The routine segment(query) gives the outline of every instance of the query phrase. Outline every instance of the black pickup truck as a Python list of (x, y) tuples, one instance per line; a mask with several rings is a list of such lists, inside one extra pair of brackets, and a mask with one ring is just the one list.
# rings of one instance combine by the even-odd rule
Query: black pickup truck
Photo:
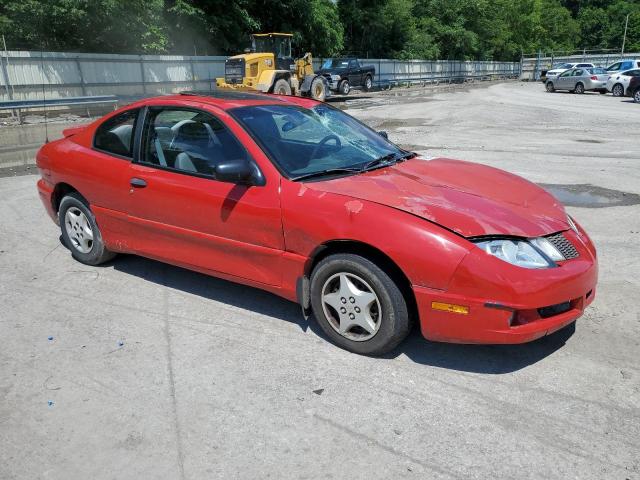
[(374, 66), (362, 66), (357, 58), (336, 58), (332, 59), (327, 59), (322, 65), (318, 73), (327, 78), (331, 90), (341, 94), (346, 95), (350, 92), (351, 88), (362, 88), (366, 91), (370, 91), (373, 86), (373, 81), (375, 74), (375, 70)]

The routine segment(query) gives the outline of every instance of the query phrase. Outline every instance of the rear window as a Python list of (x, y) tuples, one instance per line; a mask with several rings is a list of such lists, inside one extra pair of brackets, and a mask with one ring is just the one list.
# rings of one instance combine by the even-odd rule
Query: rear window
[(134, 136), (135, 123), (138, 115), (139, 109), (128, 110), (108, 119), (99, 126), (94, 137), (94, 147), (105, 152), (130, 158), (132, 157)]
[(597, 68), (590, 68), (588, 71), (592, 74), (596, 74), (594, 75), (601, 74), (605, 74), (606, 72), (607, 71), (603, 68), (595, 67)]

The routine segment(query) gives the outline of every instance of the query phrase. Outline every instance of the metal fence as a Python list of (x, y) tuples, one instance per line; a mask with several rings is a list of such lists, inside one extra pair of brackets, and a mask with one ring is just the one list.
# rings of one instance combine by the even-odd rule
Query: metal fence
[[(212, 88), (216, 77), (224, 76), (224, 56), (123, 55), (26, 51), (0, 51), (0, 101), (41, 99), (44, 95), (48, 98), (75, 97), (97, 95), (117, 95), (121, 97), (134, 97), (163, 94), (192, 89), (205, 90)], [(409, 84), (475, 79), (517, 77), (520, 73), (520, 64), (516, 62), (441, 61), (378, 59), (365, 59), (362, 64), (376, 66), (375, 84), (380, 87)], [(313, 62), (316, 69), (320, 66), (322, 58)]]
[(616, 50), (609, 50), (589, 51), (585, 50), (581, 52), (539, 52), (532, 54), (523, 54), (521, 62), (521, 79), (526, 80), (539, 80), (542, 71), (550, 69), (552, 65), (563, 63), (578, 63), (585, 62), (592, 63), (597, 66), (605, 67), (623, 59), (640, 58), (640, 53), (626, 53), (622, 54)]

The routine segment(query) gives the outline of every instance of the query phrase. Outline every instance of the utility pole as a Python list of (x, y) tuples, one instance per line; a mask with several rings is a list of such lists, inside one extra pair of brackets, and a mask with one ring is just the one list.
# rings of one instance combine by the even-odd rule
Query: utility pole
[(630, 14), (627, 14), (625, 24), (623, 39), (622, 47), (621, 56), (624, 56), (624, 52), (626, 39), (627, 30), (629, 17)]

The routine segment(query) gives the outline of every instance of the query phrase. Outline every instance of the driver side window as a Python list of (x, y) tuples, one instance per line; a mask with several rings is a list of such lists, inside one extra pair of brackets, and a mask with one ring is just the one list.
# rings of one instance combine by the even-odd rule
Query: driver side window
[(145, 125), (144, 150), (140, 161), (147, 165), (183, 173), (214, 178), (216, 165), (221, 161), (248, 159), (247, 152), (224, 124), (210, 114), (200, 111), (166, 107), (151, 110)]

